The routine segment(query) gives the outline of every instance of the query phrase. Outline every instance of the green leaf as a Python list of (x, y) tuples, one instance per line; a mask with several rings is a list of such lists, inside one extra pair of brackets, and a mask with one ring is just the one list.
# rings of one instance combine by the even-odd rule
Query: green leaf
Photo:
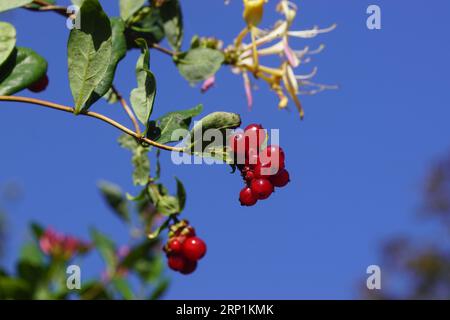
[(161, 232), (168, 228), (168, 227), (170, 223), (170, 218), (169, 218), (165, 220), (163, 224), (162, 224), (156, 229), (151, 233), (148, 236), (149, 239), (155, 239), (159, 236)]
[(15, 47), (16, 41), (16, 31), (14, 27), (14, 26), (9, 23), (0, 21), (0, 66), (4, 65), (3, 64), (8, 58), (12, 53)]
[(181, 210), (180, 209), (179, 202), (177, 198), (173, 196), (169, 195), (164, 195), (162, 196), (161, 196), (156, 204), (156, 208), (157, 212), (165, 216), (169, 216), (174, 214), (178, 214)]
[(17, 47), (17, 49), (3, 65), (0, 74), (0, 95), (11, 95), (28, 87), (42, 78), (46, 74), (47, 68), (47, 62), (42, 57), (32, 50), (27, 48)]
[(107, 92), (103, 97), (109, 104), (113, 104), (118, 102), (119, 100), (119, 98), (117, 94), (110, 88)]
[(132, 163), (134, 167), (133, 176), (133, 181), (135, 185), (147, 185), (150, 173), (150, 161), (148, 157), (148, 153), (149, 149), (137, 143), (133, 137), (126, 135), (122, 135), (119, 139), (119, 143), (122, 147), (132, 151)]
[(150, 255), (140, 260), (136, 263), (134, 268), (141, 279), (147, 283), (157, 282), (161, 277), (166, 265), (163, 259), (161, 254), (154, 255), (150, 253)]
[(17, 271), (17, 275), (22, 279), (26, 281), (29, 286), (33, 288), (33, 291), (36, 291), (36, 287), (38, 283), (42, 281), (48, 273), (48, 267), (42, 264), (36, 264), (26, 260), (20, 260), (16, 266)]
[[(125, 29), (125, 25), (123, 21), (119, 18), (111, 18), (110, 20), (112, 31), (112, 50), (111, 55), (107, 69), (102, 79), (86, 103), (86, 107), (88, 107), (95, 103), (96, 101), (107, 94), (111, 88), (115, 75), (118, 63), (125, 57), (127, 51), (127, 47), (126, 40), (124, 33)], [(109, 101), (111, 100), (108, 97), (105, 98)], [(108, 95), (111, 97), (111, 94)]]
[(203, 106), (200, 104), (196, 106), (196, 107), (182, 111), (170, 112), (157, 119), (157, 123), (151, 123), (147, 136), (151, 139), (163, 144), (174, 142), (182, 140), (183, 137), (172, 137), (173, 132), (178, 129), (188, 129), (191, 123), (192, 118), (196, 116), (202, 112)]
[(146, 43), (144, 39), (135, 40), (141, 48), (142, 52), (136, 65), (136, 71), (137, 87), (131, 91), (130, 98), (131, 104), (140, 122), (147, 126), (153, 107), (156, 91), (156, 81), (154, 76), (149, 69), (149, 51)]
[(241, 120), (239, 115), (235, 113), (225, 112), (214, 112), (207, 115), (200, 120), (196, 122), (196, 123), (190, 132), (191, 141), (193, 145), (194, 144), (203, 140), (203, 133), (208, 130), (213, 129), (221, 130), (222, 131), (226, 129), (233, 129), (239, 127), (241, 123)]
[(103, 78), (108, 68), (111, 56), (112, 48), (112, 34), (110, 21), (97, 0), (85, 0), (82, 5), (79, 13), (82, 18), (80, 30), (75, 28), (71, 30), (68, 42), (68, 59), (70, 87), (74, 98), (75, 108), (75, 113), (79, 113), (86, 108), (86, 103)]
[(165, 35), (169, 43), (174, 50), (178, 51), (182, 45), (183, 33), (183, 21), (181, 8), (179, 0), (169, 0), (164, 2), (160, 9), (160, 15), (162, 19), (164, 28)]
[(42, 252), (39, 248), (35, 243), (26, 243), (21, 249), (20, 257), (19, 260), (21, 261), (25, 261), (35, 265), (39, 265), (43, 263), (44, 259), (44, 256)]
[(107, 266), (108, 271), (110, 272), (114, 271), (118, 263), (116, 253), (116, 247), (113, 241), (105, 235), (100, 232), (93, 227), (90, 232), (93, 243), (100, 253), (105, 262)]
[(37, 223), (33, 222), (32, 224), (31, 222), (31, 231), (36, 240), (39, 240), (41, 238), (45, 231), (43, 227)]
[(118, 277), (114, 277), (111, 281), (114, 286), (118, 292), (122, 295), (122, 298), (128, 300), (132, 300), (134, 299), (134, 295), (132, 290), (129, 284), (125, 279)]
[(196, 83), (205, 80), (215, 74), (220, 68), (224, 60), (224, 55), (221, 51), (209, 48), (203, 48), (195, 48), (174, 57), (174, 60), (182, 76), (191, 83)]
[(127, 255), (123, 259), (120, 264), (120, 267), (127, 269), (133, 269), (138, 261), (142, 259), (152, 260), (158, 254), (154, 251), (155, 247), (158, 247), (159, 245), (157, 241), (144, 240), (140, 243), (131, 247)]
[(34, 0), (2, 0), (0, 3), (0, 12), (6, 11), (9, 10), (23, 6), (31, 3)]
[(134, 151), (138, 146), (139, 148), (139, 144), (136, 140), (136, 139), (126, 134), (124, 134), (120, 136), (118, 140), (119, 144), (121, 147), (131, 151), (134, 152)]
[(146, 0), (120, 0), (120, 15), (123, 20), (126, 21), (136, 13), (137, 13), (140, 8), (145, 4)]
[(121, 219), (125, 221), (129, 221), (130, 217), (128, 207), (128, 202), (120, 187), (110, 182), (105, 181), (101, 181), (98, 186), (105, 200), (110, 207)]
[(135, 40), (139, 38), (143, 38), (149, 43), (157, 43), (161, 41), (164, 37), (164, 25), (158, 9), (151, 7), (142, 7), (128, 22), (129, 26), (127, 29), (127, 38), (129, 47), (135, 47), (136, 45)]
[[(231, 134), (231, 130), (240, 126), (241, 122), (240, 116), (238, 114), (226, 112), (215, 112), (210, 114), (209, 114), (196, 123), (190, 132), (190, 146), (192, 153), (198, 156), (215, 158), (228, 163), (232, 163), (233, 159), (228, 151), (226, 147), (229, 136)], [(215, 134), (209, 130), (218, 130), (217, 134), (222, 140), (218, 141), (214, 140), (209, 142), (208, 139)], [(211, 136), (207, 138), (203, 136), (207, 130)]]
[(0, 299), (27, 299), (27, 300), (31, 299), (31, 292), (29, 284), (25, 280), (18, 278), (13, 278), (5, 276), (0, 276)]
[(150, 300), (157, 300), (161, 298), (165, 293), (167, 290), (169, 286), (170, 282), (168, 279), (164, 279), (160, 282), (159, 282), (155, 289), (153, 291), (150, 297)]
[(85, 299), (92, 300), (96, 299), (99, 300), (108, 300), (112, 299), (112, 298), (105, 287), (103, 283), (95, 281), (90, 281), (86, 283), (83, 283), (79, 292), (79, 295), (81, 299)]
[(160, 157), (161, 151), (162, 150), (158, 149), (156, 151), (156, 165), (154, 181), (159, 180), (161, 173), (161, 168)]
[(183, 183), (177, 178), (176, 177), (177, 187), (177, 196), (179, 204), (179, 208), (181, 212), (184, 209), (186, 200), (186, 192)]
[(133, 173), (133, 181), (135, 185), (146, 185), (148, 181), (150, 173), (150, 162), (148, 156), (148, 149), (141, 147), (142, 148), (137, 148), (133, 155), (132, 160), (135, 169)]
[(81, 7), (82, 3), (83, 5), (84, 0), (71, 0), (71, 1), (73, 4), (78, 6)]

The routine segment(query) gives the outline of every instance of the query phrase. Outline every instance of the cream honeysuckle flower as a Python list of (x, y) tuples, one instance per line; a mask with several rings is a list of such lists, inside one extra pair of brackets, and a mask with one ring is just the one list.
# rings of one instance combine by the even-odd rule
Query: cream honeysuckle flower
[[(289, 43), (290, 38), (306, 39), (312, 38), (320, 34), (329, 32), (335, 29), (336, 25), (321, 29), (316, 26), (308, 30), (290, 30), (296, 17), (298, 8), (295, 4), (287, 0), (280, 0), (276, 8), (283, 16), (282, 20), (277, 21), (272, 29), (266, 30), (257, 27), (262, 19), (265, 0), (244, 0), (244, 16), (247, 26), (238, 36), (231, 48), (238, 58), (232, 63), (233, 73), (242, 73), (248, 106), (251, 107), (253, 100), (249, 73), (253, 74), (254, 78), (264, 80), (277, 95), (279, 99), (278, 107), (282, 109), (287, 107), (289, 99), (293, 100), (302, 118), (304, 113), (298, 94), (312, 94), (336, 87), (318, 84), (310, 81), (317, 72), (317, 68), (306, 74), (295, 74), (294, 69), (309, 62), (311, 55), (321, 52), (325, 45), (321, 45), (318, 49), (312, 50), (307, 46), (299, 50), (292, 49)], [(283, 61), (279, 67), (272, 67), (260, 64), (259, 57), (280, 56)], [(243, 40), (250, 33), (251, 37), (250, 42), (244, 44)]]

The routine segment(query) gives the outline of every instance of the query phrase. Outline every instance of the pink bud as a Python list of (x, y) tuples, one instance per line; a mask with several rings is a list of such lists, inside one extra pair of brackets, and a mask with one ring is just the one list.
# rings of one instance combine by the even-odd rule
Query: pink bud
[(204, 81), (201, 87), (201, 92), (204, 93), (210, 89), (210, 88), (214, 86), (215, 82), (215, 76), (213, 75)]

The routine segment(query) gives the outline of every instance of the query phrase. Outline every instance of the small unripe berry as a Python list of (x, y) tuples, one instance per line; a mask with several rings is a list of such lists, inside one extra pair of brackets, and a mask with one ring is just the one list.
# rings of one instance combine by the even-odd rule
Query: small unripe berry
[(258, 199), (262, 200), (268, 198), (272, 193), (274, 189), (274, 188), (271, 182), (267, 179), (263, 178), (259, 178), (252, 181), (250, 187), (252, 191)]
[(284, 169), (282, 169), (275, 175), (270, 177), (270, 180), (275, 187), (283, 187), (287, 185), (289, 183), (290, 179), (288, 171)]
[(47, 85), (48, 87), (49, 80), (47, 76), (47, 74), (40, 79), (28, 87), (29, 90), (36, 93), (40, 92), (46, 89)]
[(184, 257), (190, 260), (195, 261), (200, 260), (205, 254), (207, 249), (206, 246), (205, 242), (201, 239), (197, 237), (189, 237), (183, 242), (182, 251)]
[(242, 206), (253, 206), (257, 201), (258, 200), (256, 196), (253, 192), (251, 188), (246, 186), (240, 191), (239, 200)]

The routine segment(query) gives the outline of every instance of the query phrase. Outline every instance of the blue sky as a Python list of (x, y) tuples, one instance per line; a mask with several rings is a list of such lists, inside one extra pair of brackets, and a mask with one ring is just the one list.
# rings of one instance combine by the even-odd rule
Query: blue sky
[[(421, 1), (302, 0), (294, 28), (339, 24), (335, 31), (312, 40), (297, 42), (299, 46), (325, 43), (327, 49), (301, 70), (307, 73), (315, 64), (320, 68), (316, 81), (339, 85), (341, 89), (302, 99), (307, 115), (301, 123), (292, 104), (290, 112), (278, 111), (276, 98), (261, 82), (255, 94), (253, 111), (247, 110), (241, 78), (222, 68), (218, 74), (216, 87), (204, 95), (183, 80), (168, 57), (152, 51), (151, 66), (158, 80), (158, 92), (154, 116), (204, 103), (206, 113), (221, 110), (241, 113), (243, 123), (260, 122), (267, 128), (280, 128), (280, 138), (292, 182), (267, 200), (251, 208), (241, 208), (237, 199), (242, 182), (238, 174), (231, 175), (225, 166), (176, 166), (171, 163), (169, 154), (162, 154), (164, 181), (174, 188), (173, 176), (181, 177), (188, 191), (187, 206), (184, 213), (208, 244), (208, 254), (194, 274), (188, 277), (175, 274), (167, 298), (290, 298), (354, 298), (369, 264), (379, 264), (379, 242), (387, 237), (405, 232), (423, 235), (425, 227), (412, 217), (421, 202), (421, 184), (428, 167), (450, 148), (449, 104), (450, 44), (447, 40), (449, 3), (445, 1)], [(117, 146), (118, 131), (97, 121), (31, 106), (0, 103), (0, 185), (13, 180), (24, 189), (24, 199), (9, 209), (9, 237), (5, 260), (10, 266), (21, 243), (28, 238), (27, 223), (32, 219), (87, 239), (89, 225), (96, 225), (119, 242), (127, 240), (127, 231), (105, 206), (96, 188), (97, 181), (108, 178), (132, 193), (130, 156)], [(62, 18), (52, 13), (36, 13), (17, 10), (3, 15), (0, 19), (13, 22), (18, 30), (18, 45), (33, 48), (49, 61), (50, 86), (39, 98), (70, 105), (72, 100), (67, 77), (66, 44), (68, 33)], [(221, 0), (183, 2), (185, 21), (185, 48), (193, 35), (216, 36), (229, 43), (244, 25), (241, 19), (242, 2), (234, 0), (226, 7)], [(132, 51), (120, 65), (115, 83), (125, 95), (135, 86), (134, 67), (138, 52)], [(366, 9), (369, 4), (378, 4), (382, 11), (382, 30), (371, 31), (366, 28)], [(100, 101), (94, 108), (127, 123), (120, 108)], [(81, 265), (85, 275), (97, 274), (103, 267), (95, 257)], [(117, 1), (101, 1), (109, 15), (118, 15)], [(265, 18), (267, 24), (273, 23), (278, 16), (269, 11)], [(21, 95), (35, 96), (25, 90)]]

